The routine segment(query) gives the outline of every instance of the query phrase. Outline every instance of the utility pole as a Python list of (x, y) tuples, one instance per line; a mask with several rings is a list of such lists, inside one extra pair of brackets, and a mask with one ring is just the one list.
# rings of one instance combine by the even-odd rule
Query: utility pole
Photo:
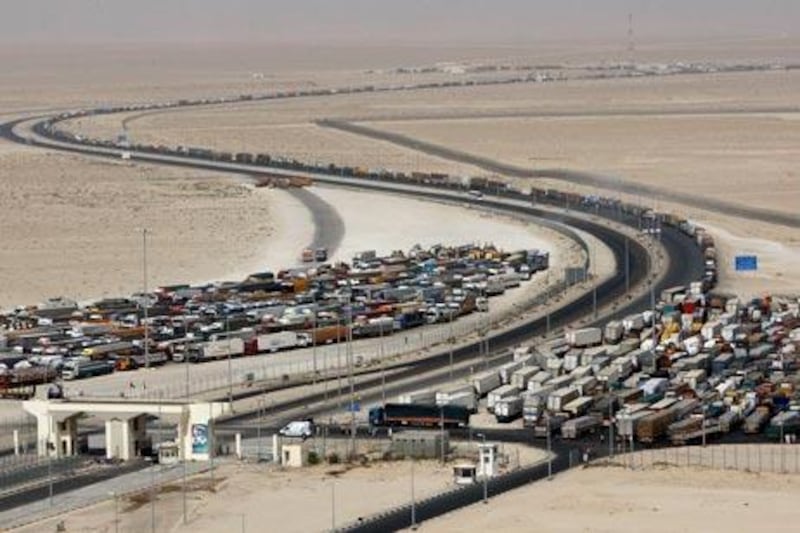
[(354, 366), (352, 346), (352, 308), (350, 299), (348, 299), (347, 315), (348, 321), (348, 329), (347, 334), (348, 342), (347, 347), (349, 379), (350, 396), (351, 430), (351, 457), (354, 457), (356, 452), (356, 427), (355, 404), (354, 377)]
[(446, 446), (445, 441), (445, 435), (444, 412), (444, 404), (440, 408), (440, 435), (441, 461), (444, 466), (446, 453), (445, 446)]
[(229, 323), (230, 316), (227, 313), (225, 319), (227, 346), (228, 344), (228, 400), (231, 411), (233, 408), (233, 383), (232, 360), (232, 353)]
[(548, 480), (552, 480), (552, 458), (551, 435), (550, 416), (548, 412), (545, 416), (546, 418), (546, 442), (548, 458)]
[(316, 292), (312, 290), (313, 319), (312, 332), (312, 349), (313, 371), (312, 383), (315, 389), (316, 388), (318, 371), (317, 360), (317, 345), (316, 340), (318, 315), (317, 311)]
[(454, 313), (452, 309), (450, 309), (449, 332), (449, 340), (450, 344), (449, 357), (449, 379), (452, 380), (454, 371), (454, 345), (455, 341), (453, 331), (453, 315)]
[(626, 295), (630, 292), (630, 267), (629, 246), (629, 242), (627, 234), (625, 236), (625, 263), (624, 267), (625, 271)]
[(380, 360), (381, 382), (381, 390), (382, 404), (386, 405), (386, 383), (385, 366), (384, 355), (385, 357), (384, 344), (383, 323), (381, 320), (380, 325), (380, 333), (379, 356)]
[(614, 457), (614, 430), (613, 432), (614, 421), (613, 410), (614, 402), (609, 402), (609, 457)]
[(145, 366), (146, 370), (150, 368), (149, 343), (148, 310), (149, 299), (148, 290), (147, 248), (147, 237), (148, 231), (145, 227), (142, 231), (143, 247), (143, 293), (142, 297), (144, 330), (144, 346)]

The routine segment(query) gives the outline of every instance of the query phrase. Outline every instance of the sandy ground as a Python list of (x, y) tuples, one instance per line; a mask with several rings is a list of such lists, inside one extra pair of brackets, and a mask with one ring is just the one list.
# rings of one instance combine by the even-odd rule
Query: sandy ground
[[(337, 162), (403, 170), (445, 170), (457, 175), (475, 175), (483, 172), (457, 163), (450, 164), (412, 151), (342, 133), (321, 130), (310, 122), (325, 117), (377, 120), (368, 124), (506, 162), (534, 168), (561, 167), (594, 171), (632, 181), (772, 209), (793, 212), (799, 192), (796, 168), (800, 162), (800, 114), (758, 112), (768, 107), (794, 107), (800, 84), (800, 72), (773, 72), (699, 75), (623, 80), (572, 81), (555, 84), (498, 86), (322, 98), (281, 102), (257, 103), (145, 115), (128, 123), (133, 137), (176, 144), (183, 138), (222, 147), (224, 139), (232, 139), (227, 148), (268, 149), (302, 158), (320, 159), (317, 154), (327, 154)], [(795, 231), (782, 226), (759, 223), (742, 224), (739, 219), (667, 202), (657, 198), (628, 197), (624, 198), (680, 214), (719, 230), (722, 287), (750, 296), (765, 292), (800, 293), (800, 263), (791, 259), (800, 251)], [(729, 272), (736, 254), (747, 253), (746, 247), (761, 253), (762, 272), (743, 280)], [(120, 118), (102, 117), (72, 125), (74, 129), (104, 137), (118, 133)], [(595, 116), (599, 113), (618, 109), (657, 112), (651, 116)], [(545, 180), (541, 184), (595, 194), (601, 191)], [(529, 115), (543, 112), (582, 114), (586, 116), (537, 118)], [(708, 110), (704, 115), (658, 115), (679, 110)], [(741, 114), (713, 114), (715, 110), (752, 110)]]
[(488, 506), (478, 505), (424, 523), (419, 530), (430, 532), (528, 531), (655, 532), (697, 531), (746, 532), (760, 530), (766, 522), (775, 531), (794, 531), (800, 514), (795, 503), (800, 493), (800, 476), (673, 468), (631, 472), (618, 468), (591, 468), (573, 471), (557, 476), (552, 482), (542, 482), (493, 498)]
[[(216, 492), (209, 492), (208, 474), (191, 479), (189, 485), (193, 490), (188, 493), (189, 515), (188, 525), (182, 524), (182, 496), (180, 483), (172, 483), (161, 491), (155, 506), (157, 531), (209, 533), (223, 531), (274, 531), (296, 532), (319, 531), (329, 529), (333, 521), (339, 526), (383, 510), (411, 503), (412, 465), (410, 461), (371, 462), (365, 466), (322, 465), (299, 470), (281, 469), (266, 465), (228, 464), (216, 469)], [(68, 531), (100, 532), (114, 530), (114, 501), (108, 501), (17, 530), (23, 532), (50, 531), (58, 520), (64, 521)], [(443, 465), (433, 461), (417, 461), (413, 468), (414, 495), (419, 499), (452, 488), (452, 465)], [(119, 503), (119, 532), (149, 531), (151, 523), (151, 508), (147, 496), (140, 498), (123, 498)], [(506, 450), (512, 462), (519, 461), (526, 465), (542, 460), (543, 452), (522, 446), (519, 450), (510, 447)]]
[(218, 279), (237, 279), (270, 266), (294, 261), (303, 245), (311, 241), (313, 230), (309, 213), (284, 191), (253, 188), (235, 176), (162, 167), (124, 164), (32, 150), (10, 151), (0, 154), (6, 192), (0, 199), (0, 224), (3, 228), (0, 255), (0, 278), (15, 281), (0, 286), (0, 308), (36, 303), (46, 298), (61, 295), (79, 299), (127, 295), (142, 288), (142, 228), (148, 228), (148, 280), (150, 287), (177, 282), (200, 282)]

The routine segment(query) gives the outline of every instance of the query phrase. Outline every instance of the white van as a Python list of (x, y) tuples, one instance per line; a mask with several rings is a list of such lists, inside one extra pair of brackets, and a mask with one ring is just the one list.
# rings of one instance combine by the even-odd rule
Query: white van
[(314, 428), (313, 421), (309, 420), (304, 421), (293, 421), (288, 424), (279, 430), (279, 435), (286, 437), (306, 439), (314, 435)]

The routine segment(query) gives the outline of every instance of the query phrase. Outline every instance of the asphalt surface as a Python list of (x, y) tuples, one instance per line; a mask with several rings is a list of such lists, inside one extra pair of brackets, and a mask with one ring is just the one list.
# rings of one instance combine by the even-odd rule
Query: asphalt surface
[(286, 191), (300, 201), (311, 213), (315, 229), (312, 242), (307, 247), (312, 249), (327, 248), (329, 256), (333, 256), (343, 240), (345, 232), (345, 227), (343, 219), (334, 207), (312, 192), (304, 188), (290, 188)]
[(416, 139), (405, 135), (385, 131), (362, 125), (339, 120), (324, 120), (316, 122), (318, 125), (373, 139), (391, 143), (442, 158), (479, 167), (489, 172), (520, 178), (551, 178), (582, 185), (657, 198), (727, 215), (795, 228), (800, 228), (800, 215), (728, 202), (684, 192), (653, 187), (599, 174), (561, 169), (531, 169), (508, 164), (459, 150)]

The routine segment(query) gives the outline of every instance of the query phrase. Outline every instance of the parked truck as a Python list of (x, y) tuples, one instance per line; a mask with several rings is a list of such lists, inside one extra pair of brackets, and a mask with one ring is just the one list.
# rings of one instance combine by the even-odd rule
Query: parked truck
[(436, 404), (436, 391), (429, 389), (423, 389), (402, 394), (398, 396), (396, 403), (401, 404)]
[(604, 329), (604, 339), (606, 343), (613, 344), (620, 342), (625, 331), (622, 322), (616, 320), (612, 320), (607, 323)]
[(523, 367), (523, 361), (519, 360), (518, 361), (514, 361), (504, 364), (499, 367), (498, 371), (502, 384), (509, 384), (511, 381), (511, 377), (513, 373)]
[(510, 384), (514, 385), (521, 390), (526, 390), (528, 385), (529, 380), (539, 372), (539, 367), (524, 367), (515, 371), (512, 375)]
[(500, 399), (494, 404), (494, 412), (497, 422), (504, 423), (511, 422), (522, 415), (523, 403), (523, 398), (519, 396), (513, 396)]
[(304, 332), (290, 331), (283, 331), (281, 332), (270, 333), (256, 336), (256, 348), (258, 353), (263, 353), (265, 352), (274, 353), (281, 350), (307, 346), (311, 344), (312, 340), (310, 335)]
[(219, 341), (210, 341), (189, 345), (184, 353), (188, 360), (195, 363), (202, 362), (230, 357), (236, 357), (244, 355), (244, 340), (237, 338), (232, 338)]
[(520, 389), (512, 385), (504, 385), (487, 394), (487, 408), (489, 412), (494, 412), (494, 407), (497, 402), (502, 399), (520, 395)]
[(599, 417), (588, 415), (565, 421), (561, 427), (561, 434), (563, 439), (577, 439), (594, 432), (600, 428), (602, 421)]
[(81, 379), (94, 376), (109, 374), (114, 371), (114, 365), (113, 361), (99, 360), (93, 360), (81, 357), (66, 361), (62, 369), (62, 379), (69, 380)]
[(463, 407), (446, 405), (441, 406), (417, 404), (389, 404), (370, 409), (368, 417), (370, 426), (387, 427), (399, 426), (418, 427), (437, 427), (443, 423), (445, 427), (469, 427), (470, 412)]
[(745, 419), (744, 426), (744, 432), (748, 434), (755, 434), (760, 433), (769, 420), (770, 418), (770, 409), (766, 406), (759, 406)]
[(56, 368), (45, 366), (32, 366), (34, 367), (12, 369), (0, 373), (0, 398), (6, 398), (26, 400), (35, 396), (37, 385), (43, 385), (53, 381), (57, 374)]
[(602, 343), (602, 329), (595, 327), (590, 327), (567, 331), (565, 334), (565, 341), (570, 345), (574, 347), (580, 347), (593, 346)]
[(555, 413), (563, 410), (568, 403), (579, 397), (579, 392), (576, 388), (569, 386), (556, 390), (549, 395), (547, 401), (547, 406), (548, 410)]
[(472, 385), (475, 390), (475, 393), (480, 397), (485, 397), (488, 393), (502, 385), (501, 376), (496, 370), (489, 370), (484, 372), (477, 374), (472, 377)]

